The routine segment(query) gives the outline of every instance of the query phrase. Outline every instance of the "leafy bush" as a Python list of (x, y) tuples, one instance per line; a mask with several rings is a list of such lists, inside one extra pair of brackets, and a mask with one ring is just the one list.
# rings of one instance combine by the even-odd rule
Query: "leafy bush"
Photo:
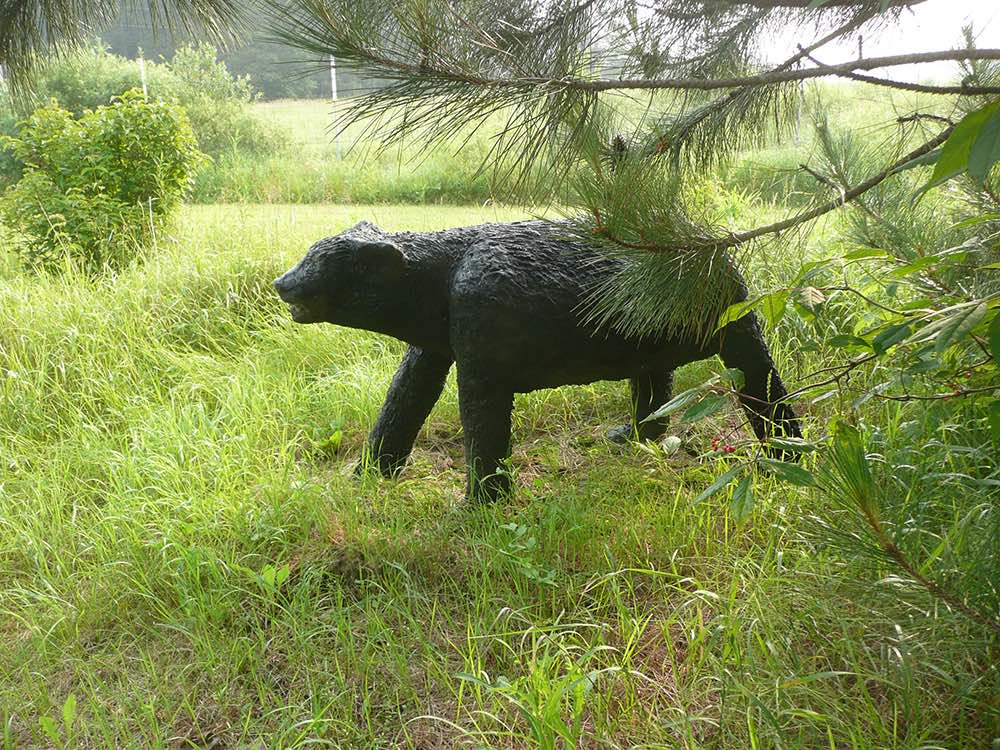
[[(176, 101), (186, 109), (200, 150), (214, 157), (232, 150), (261, 154), (275, 150), (281, 142), (279, 135), (255, 118), (249, 111), (249, 105), (257, 99), (248, 77), (234, 77), (217, 57), (217, 51), (210, 44), (179, 47), (171, 62), (145, 62), (148, 95), (152, 98)], [(129, 90), (143, 86), (138, 63), (110, 53), (100, 45), (50, 63), (37, 82), (38, 94), (42, 101), (53, 99), (62, 107), (79, 116), (86, 110), (106, 105)]]
[(22, 124), (16, 137), (4, 137), (2, 143), (24, 166), (24, 176), (0, 197), (0, 220), (17, 234), (16, 250), (30, 266), (51, 268), (70, 258), (90, 273), (129, 262), (146, 236), (176, 207), (191, 184), (195, 169), (202, 159), (184, 110), (176, 104), (145, 100), (141, 91), (131, 90), (111, 104), (76, 116), (55, 104), (40, 108)]

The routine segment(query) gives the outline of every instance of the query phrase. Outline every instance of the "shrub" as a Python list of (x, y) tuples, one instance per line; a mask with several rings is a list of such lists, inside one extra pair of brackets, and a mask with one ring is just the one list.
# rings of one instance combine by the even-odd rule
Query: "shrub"
[(133, 89), (111, 104), (76, 116), (55, 104), (40, 108), (22, 124), (16, 137), (4, 137), (3, 144), (24, 166), (24, 176), (0, 197), (0, 219), (18, 235), (15, 249), (30, 266), (50, 268), (70, 258), (90, 273), (129, 262), (145, 238), (176, 207), (191, 184), (196, 166), (202, 159), (184, 110), (174, 103), (145, 101), (141, 92)]
[[(282, 140), (272, 128), (264, 125), (249, 112), (249, 105), (258, 99), (248, 77), (233, 76), (218, 58), (216, 49), (208, 44), (180, 47), (170, 62), (145, 62), (149, 98), (177, 101), (186, 110), (200, 150), (214, 157), (232, 150), (259, 154), (274, 151)], [(79, 116), (86, 110), (106, 105), (129, 90), (143, 86), (137, 62), (110, 53), (103, 46), (95, 46), (51, 62), (41, 74), (37, 83), (38, 95), (42, 101), (55, 100), (60, 106)]]

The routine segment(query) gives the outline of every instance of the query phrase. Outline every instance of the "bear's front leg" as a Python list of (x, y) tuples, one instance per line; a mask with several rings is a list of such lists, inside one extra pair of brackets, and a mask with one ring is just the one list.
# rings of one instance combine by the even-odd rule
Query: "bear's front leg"
[[(721, 357), (727, 367), (739, 369), (743, 372), (745, 383), (739, 394), (739, 398), (753, 430), (759, 440), (766, 441), (769, 436), (802, 437), (799, 419), (787, 400), (788, 392), (782, 382), (772, 359), (755, 313), (752, 312), (739, 320), (727, 325), (723, 332), (720, 350)], [(797, 460), (797, 455), (769, 448), (766, 451), (774, 457), (787, 460)]]
[(464, 443), (467, 466), (467, 500), (490, 502), (510, 492), (511, 479), (503, 464), (510, 454), (511, 416), (513, 405), (513, 391), (479, 374), (466, 371), (460, 365), (458, 375), (460, 413), (464, 436)]
[[(411, 345), (404, 356), (394, 376), (378, 418), (369, 436), (367, 446), (368, 458), (384, 476), (391, 476), (403, 468), (410, 454), (418, 432), (441, 394), (452, 362), (451, 355), (424, 350)], [(365, 468), (366, 462), (362, 461), (357, 467), (359, 472)]]

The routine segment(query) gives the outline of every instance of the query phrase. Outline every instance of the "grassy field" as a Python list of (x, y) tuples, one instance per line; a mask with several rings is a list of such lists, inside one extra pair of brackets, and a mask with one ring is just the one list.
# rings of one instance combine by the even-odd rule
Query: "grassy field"
[[(494, 143), (489, 135), (498, 128), (485, 128), (469, 140), (447, 145), (425, 154), (412, 143), (378, 152), (365, 138), (366, 130), (355, 126), (336, 139), (330, 125), (350, 101), (286, 100), (255, 103), (253, 115), (281, 134), (289, 149), (269, 156), (250, 156), (237, 152), (226, 154), (199, 175), (194, 194), (195, 202), (310, 203), (483, 204), (491, 198), (490, 174), (479, 169)], [(884, 128), (893, 126), (897, 118), (917, 111), (938, 112), (942, 104), (926, 95), (888, 91), (863, 84), (831, 85), (820, 83), (807, 86), (797, 127), (792, 128), (785, 143), (745, 155), (725, 171), (726, 184), (765, 201), (783, 200), (811, 186), (813, 178), (798, 168), (815, 150), (813, 128), (815, 113), (822, 112), (837, 126), (850, 127), (862, 137), (884, 138)], [(360, 135), (364, 147), (351, 150)]]
[[(270, 280), (299, 258), (310, 241), (365, 218), (391, 229), (425, 229), (514, 217), (513, 212), (451, 207), (191, 206), (146, 264), (106, 280), (28, 276), (5, 259), (0, 282), (0, 746), (6, 748), (451, 748), (970, 748), (988, 748), (996, 730), (996, 671), (976, 631), (898, 586), (816, 545), (810, 533), (820, 494), (760, 477), (751, 521), (737, 526), (723, 496), (691, 503), (727, 463), (603, 441), (604, 431), (623, 420), (628, 405), (621, 383), (567, 388), (518, 396), (514, 420), (517, 496), (511, 503), (479, 508), (463, 504), (464, 471), (454, 378), (421, 434), (413, 460), (399, 480), (353, 479), (352, 467), (403, 348), (396, 341), (331, 326), (294, 326), (270, 290)], [(795, 328), (788, 322), (771, 336), (780, 367), (792, 383), (817, 361), (799, 349)], [(683, 435), (685, 447), (698, 454), (738, 417), (728, 412)], [(890, 404), (877, 415), (887, 431), (919, 416)], [(716, 362), (683, 369), (677, 389), (699, 382)], [(809, 407), (808, 430), (823, 424), (823, 404)]]

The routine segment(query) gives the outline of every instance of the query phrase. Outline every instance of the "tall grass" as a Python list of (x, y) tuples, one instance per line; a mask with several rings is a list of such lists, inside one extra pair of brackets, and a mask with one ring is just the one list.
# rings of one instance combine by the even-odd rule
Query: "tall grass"
[[(61, 747), (212, 748), (383, 747), (982, 748), (995, 736), (997, 671), (980, 636), (944, 611), (929, 618), (856, 575), (854, 564), (815, 547), (808, 530), (819, 496), (761, 477), (752, 520), (736, 526), (722, 497), (691, 503), (725, 464), (610, 444), (601, 437), (627, 410), (624, 388), (610, 383), (519, 396), (515, 416), (517, 498), (485, 509), (462, 504), (463, 461), (453, 378), (420, 436), (413, 462), (398, 481), (354, 480), (350, 470), (402, 351), (398, 342), (331, 326), (294, 326), (268, 286), (316, 238), (368, 217), (388, 228), (426, 229), (515, 215), (448, 207), (189, 207), (173, 240), (164, 237), (147, 263), (100, 282), (69, 276), (34, 278), (5, 263), (0, 291), (0, 745), (6, 748)], [(771, 337), (790, 381), (822, 355), (799, 351), (791, 322)], [(683, 438), (697, 452), (736, 418), (725, 414)], [(699, 382), (713, 363), (682, 370), (677, 388)], [(872, 415), (892, 426), (906, 417), (871, 404)], [(938, 503), (960, 502), (961, 486), (942, 487)], [(958, 446), (967, 436), (952, 433), (938, 439)]]

